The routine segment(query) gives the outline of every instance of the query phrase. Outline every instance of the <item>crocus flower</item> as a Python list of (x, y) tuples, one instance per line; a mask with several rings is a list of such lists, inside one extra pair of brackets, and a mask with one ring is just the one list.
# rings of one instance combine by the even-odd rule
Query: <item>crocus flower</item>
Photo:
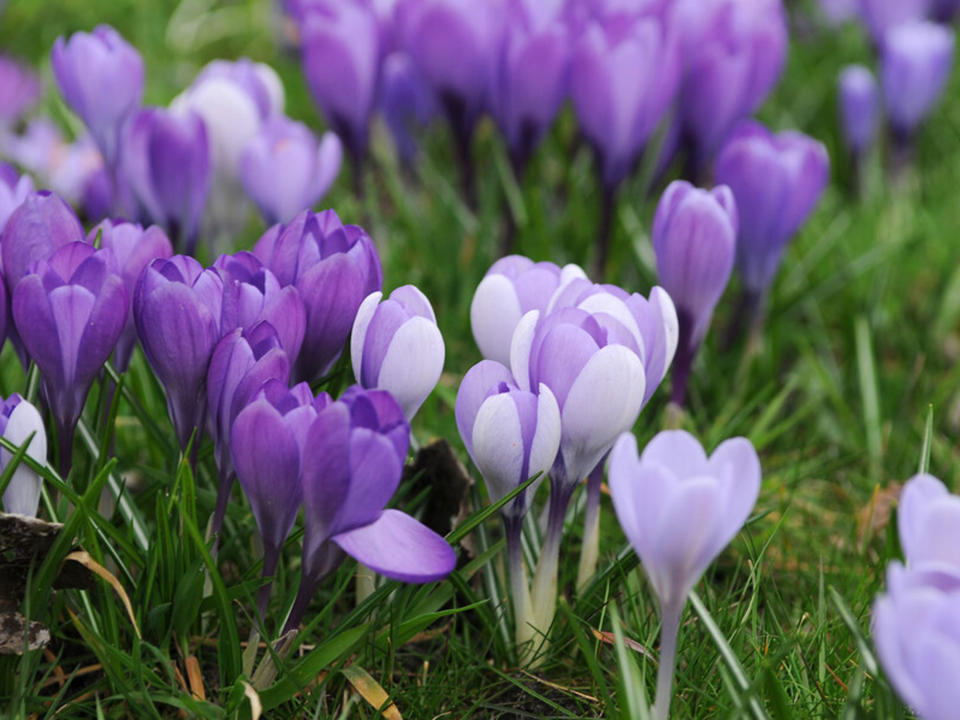
[(203, 431), (206, 401), (205, 383), (211, 355), (220, 337), (219, 321), (223, 295), (223, 282), (219, 273), (212, 269), (205, 270), (193, 257), (176, 255), (171, 258), (154, 260), (144, 270), (138, 282), (133, 301), (134, 317), (140, 341), (149, 363), (166, 390), (168, 409), (181, 448), (185, 450), (194, 430)]
[(510, 365), (510, 346), (514, 331), (522, 316), (531, 310), (545, 311), (557, 288), (577, 277), (585, 278), (585, 274), (580, 267), (572, 264), (562, 268), (550, 262), (536, 262), (521, 255), (512, 255), (497, 260), (490, 268), (477, 288), (471, 303), (470, 317), (473, 336), (484, 358), (494, 360), (504, 365)]
[(443, 368), (445, 348), (431, 304), (424, 294), (412, 284), (398, 287), (385, 301), (382, 292), (378, 291), (370, 294), (359, 307), (352, 330), (351, 343), (351, 357), (354, 375), (363, 388), (388, 390), (402, 408), (409, 423), (438, 382)]
[[(264, 554), (263, 577), (271, 577), (275, 571), (282, 546), (293, 525), (302, 502), (302, 457), (310, 427), (318, 412), (333, 402), (328, 394), (322, 392), (314, 398), (307, 383), (302, 383), (288, 390), (285, 383), (273, 379), (264, 383), (254, 399), (243, 407), (232, 424), (229, 446), (233, 465), (240, 483), (250, 503), (263, 541)], [(262, 617), (266, 610), (270, 587), (268, 583), (260, 589), (259, 608)]]
[(35, 191), (32, 179), (28, 174), (20, 175), (11, 165), (4, 163), (0, 163), (0, 233), (2, 233), (10, 216), (23, 202), (27, 197)]
[(392, 136), (401, 160), (405, 163), (411, 164), (416, 153), (416, 144), (413, 138), (413, 133), (416, 128), (426, 125), (437, 111), (436, 100), (408, 54), (397, 51), (387, 56), (382, 62), (379, 98), (379, 107)]
[(673, 20), (682, 40), (685, 66), (679, 104), (679, 113), (686, 138), (691, 145), (692, 163), (697, 171), (705, 167), (736, 124), (751, 114), (772, 90), (785, 64), (788, 42), (786, 17), (781, 0), (686, 0), (676, 5)]
[(240, 58), (232, 61), (220, 59), (214, 60), (207, 64), (196, 77), (191, 87), (195, 88), (210, 80), (219, 79), (226, 80), (241, 88), (254, 102), (261, 118), (265, 119), (282, 113), (285, 102), (285, 95), (282, 83), (276, 72), (268, 65), (245, 58)]
[[(42, 418), (36, 408), (14, 392), (0, 406), (0, 434), (12, 444), (18, 447), (24, 443), (33, 435), (25, 453), (39, 464), (45, 464), (47, 460), (47, 440)], [(22, 461), (15, 470), (2, 497), (4, 512), (32, 516), (36, 516), (40, 501), (41, 478)], [(0, 473), (12, 460), (13, 455), (5, 449), (0, 449)]]
[(930, 18), (937, 22), (950, 24), (954, 19), (960, 7), (960, 0), (928, 0), (928, 14)]
[(960, 636), (956, 630), (960, 625), (960, 583), (955, 576), (939, 576), (904, 568), (897, 562), (888, 567), (886, 592), (876, 600), (873, 611), (872, 633), (881, 664), (894, 689), (921, 720), (949, 720), (957, 716), (957, 708), (960, 703), (960, 686), (956, 681), (960, 668)]
[(200, 221), (204, 211), (211, 180), (211, 162), (207, 131), (199, 115), (189, 112), (181, 116), (160, 108), (150, 108), (139, 111), (132, 119), (125, 132), (123, 161), (124, 175), (132, 190), (146, 219), (166, 227), (175, 244), (191, 252), (195, 244)]
[(162, 229), (157, 226), (151, 226), (145, 230), (138, 224), (120, 221), (105, 220), (88, 233), (88, 242), (95, 244), (99, 236), (99, 247), (109, 250), (115, 263), (113, 270), (123, 279), (131, 305), (124, 329), (117, 343), (115, 354), (115, 366), (119, 373), (127, 370), (137, 337), (132, 304), (138, 280), (144, 268), (153, 260), (159, 258), (169, 258), (172, 254), (172, 245)]
[(841, 125), (847, 146), (855, 156), (862, 154), (872, 143), (875, 137), (879, 110), (879, 93), (876, 81), (869, 69), (861, 65), (851, 65), (844, 68), (838, 79), (838, 89)]
[(856, 17), (858, 12), (858, 0), (819, 0), (818, 4), (820, 12), (828, 24), (836, 26), (848, 21)]
[(659, 433), (638, 456), (636, 438), (627, 432), (617, 440), (610, 456), (608, 481), (615, 510), (622, 529), (642, 562), (651, 586), (658, 599), (662, 618), (661, 645), (654, 716), (662, 720), (668, 716), (679, 622), (688, 595), (708, 566), (741, 529), (755, 504), (760, 490), (761, 468), (756, 452), (746, 438), (734, 438), (721, 443), (709, 458), (698, 441), (686, 431), (674, 430)]
[(898, 139), (905, 141), (929, 113), (943, 91), (952, 66), (955, 42), (953, 30), (934, 23), (919, 21), (897, 26), (889, 31), (884, 37), (881, 68), (884, 101), (890, 125)]
[(306, 309), (306, 331), (295, 374), (302, 379), (314, 379), (328, 372), (340, 354), (349, 336), (358, 309), (363, 299), (382, 287), (382, 272), (378, 255), (371, 239), (360, 227), (342, 224), (335, 212), (330, 210), (317, 214), (305, 210), (287, 225), (276, 225), (266, 232), (255, 245), (254, 253), (276, 276), (282, 286), (295, 285), (299, 290)]
[(86, 124), (108, 164), (113, 165), (116, 160), (120, 131), (125, 121), (139, 105), (142, 99), (144, 82), (144, 67), (139, 52), (110, 26), (98, 25), (92, 33), (77, 32), (66, 41), (62, 36), (56, 40), (51, 55), (53, 71), (58, 85), (68, 105)]
[(409, 442), (409, 426), (400, 407), (388, 392), (376, 390), (367, 391), (355, 386), (346, 391), (340, 400), (322, 409), (309, 428), (301, 458), (305, 524), (301, 586), (287, 622), (287, 628), (296, 627), (319, 583), (339, 562), (345, 552), (379, 574), (405, 582), (428, 582), (441, 579), (452, 571), (456, 562), (456, 554), (442, 537), (399, 510), (384, 508), (398, 486)]
[(901, 492), (897, 514), (897, 524), (901, 546), (909, 568), (951, 573), (960, 580), (960, 497), (950, 494), (946, 487), (936, 478), (927, 474), (920, 474), (908, 481)]
[(379, 30), (376, 14), (371, 6), (360, 0), (338, 0), (334, 2), (313, 2), (301, 29), (303, 71), (313, 97), (324, 113), (333, 130), (342, 138), (352, 157), (359, 160), (366, 152), (369, 121), (375, 101), (379, 68)]
[(686, 383), (694, 356), (709, 327), (713, 311), (729, 280), (734, 262), (738, 224), (736, 204), (729, 187), (719, 186), (710, 191), (699, 189), (684, 181), (675, 181), (668, 186), (657, 207), (652, 234), (659, 280), (676, 306), (679, 325), (677, 360), (675, 367), (672, 400), (682, 405), (685, 399)]
[(342, 156), (342, 145), (337, 135), (327, 131), (319, 142), (308, 127), (278, 114), (267, 121), (246, 147), (240, 159), (240, 179), (247, 192), (257, 205), (266, 223), (272, 225), (278, 222), (289, 222), (300, 211), (311, 208), (327, 192), (339, 173)]
[(36, 75), (32, 70), (13, 58), (5, 55), (0, 55), (0, 127), (10, 127), (18, 121), (26, 110), (30, 108), (40, 97), (40, 86)]
[(923, 19), (927, 13), (930, 0), (858, 0), (860, 18), (870, 35), (875, 45), (882, 45), (888, 32), (898, 26)]
[(96, 250), (87, 242), (73, 242), (59, 248), (46, 260), (36, 262), (29, 273), (16, 284), (12, 297), (12, 315), (22, 342), (42, 373), (45, 396), (57, 425), (60, 469), (65, 472), (70, 468), (74, 430), (92, 383), (113, 350), (126, 322), (129, 300), (122, 278), (111, 271), (114, 263), (108, 250)]
[(717, 182), (730, 186), (735, 198), (739, 217), (736, 264), (747, 292), (754, 297), (756, 305), (772, 281), (787, 243), (802, 225), (815, 206), (828, 180), (829, 160), (826, 150), (821, 143), (799, 132), (789, 131), (775, 135), (758, 123), (750, 121), (743, 123), (733, 134), (718, 156), (715, 173)]

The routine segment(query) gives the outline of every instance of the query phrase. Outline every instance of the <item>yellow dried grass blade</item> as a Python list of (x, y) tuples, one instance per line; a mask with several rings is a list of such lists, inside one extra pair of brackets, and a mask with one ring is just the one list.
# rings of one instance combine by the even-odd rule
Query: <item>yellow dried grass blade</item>
[(142, 638), (140, 630), (136, 621), (131, 603), (127, 594), (123, 587), (114, 575), (94, 560), (86, 550), (79, 550), (69, 554), (65, 559), (77, 562), (109, 583), (120, 598), (127, 612), (138, 638)]

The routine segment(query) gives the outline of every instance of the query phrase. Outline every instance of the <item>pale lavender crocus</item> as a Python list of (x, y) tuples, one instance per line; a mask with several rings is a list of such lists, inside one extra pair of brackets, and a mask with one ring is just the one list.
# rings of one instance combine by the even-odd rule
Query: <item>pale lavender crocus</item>
[(910, 479), (901, 490), (897, 515), (897, 524), (901, 545), (908, 567), (912, 570), (928, 570), (953, 574), (960, 580), (960, 497), (951, 494), (941, 481), (929, 474), (920, 474)]
[[(32, 437), (26, 451), (27, 456), (43, 466), (47, 460), (47, 439), (42, 418), (36, 407), (22, 398), (19, 394), (13, 393), (0, 406), (0, 435), (14, 446), (19, 447)], [(2, 496), (4, 512), (32, 516), (36, 516), (39, 505), (41, 490), (41, 478), (22, 461), (15, 470)], [(4, 471), (13, 458), (13, 454), (5, 449), (0, 449), (0, 474)]]
[(889, 31), (901, 25), (923, 20), (928, 11), (931, 0), (857, 0), (860, 19), (870, 36), (875, 46), (882, 46), (886, 36)]
[(355, 377), (361, 386), (368, 389), (381, 389), (390, 392), (403, 409), (406, 418), (409, 423), (439, 381), (443, 367), (445, 347), (432, 306), (424, 294), (412, 284), (396, 288), (385, 301), (381, 291), (371, 293), (360, 305), (353, 325), (351, 337), (351, 360)]
[(36, 103), (40, 96), (40, 83), (34, 71), (8, 55), (0, 55), (0, 128), (8, 128), (14, 125), (30, 107)]
[(627, 432), (619, 438), (610, 454), (608, 482), (615, 510), (622, 529), (639, 557), (658, 601), (662, 619), (661, 644), (654, 715), (657, 720), (664, 720), (668, 717), (680, 619), (689, 594), (705, 570), (742, 528), (757, 500), (761, 482), (761, 466), (755, 450), (746, 438), (734, 438), (721, 443), (709, 457), (695, 438), (684, 430), (662, 431), (638, 454), (636, 438)]

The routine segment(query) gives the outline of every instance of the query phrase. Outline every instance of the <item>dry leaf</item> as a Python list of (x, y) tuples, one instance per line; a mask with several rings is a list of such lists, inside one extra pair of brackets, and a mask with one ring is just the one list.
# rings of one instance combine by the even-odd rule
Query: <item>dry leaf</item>
[(138, 638), (142, 637), (128, 596), (123, 587), (114, 575), (105, 568), (97, 563), (86, 550), (80, 550), (70, 553), (64, 560), (78, 563), (108, 582), (120, 598), (124, 606), (133, 625)]
[[(378, 710), (388, 701), (389, 695), (364, 669), (358, 666), (352, 665), (345, 667), (341, 670), (358, 694), (374, 708)], [(382, 716), (388, 720), (402, 720), (402, 716), (395, 704), (391, 702), (382, 712)]]
[(199, 662), (196, 656), (191, 655), (186, 658), (185, 663), (191, 692), (197, 698), (203, 701), (206, 701), (205, 689), (203, 683), (202, 673)]
[(244, 688), (244, 694), (249, 700), (251, 707), (251, 720), (259, 720), (262, 713), (262, 705), (258, 693), (250, 684), (245, 681), (241, 681)]
[[(654, 661), (655, 657), (651, 652), (638, 642), (628, 637), (624, 637), (624, 644), (628, 647)], [(595, 628), (591, 628), (592, 633), (595, 638), (606, 644), (615, 645), (615, 637), (613, 633), (606, 631), (599, 631)]]

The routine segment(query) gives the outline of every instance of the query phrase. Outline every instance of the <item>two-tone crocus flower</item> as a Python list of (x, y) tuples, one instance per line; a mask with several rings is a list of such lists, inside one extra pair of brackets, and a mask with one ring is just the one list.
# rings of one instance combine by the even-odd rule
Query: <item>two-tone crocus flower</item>
[[(32, 437), (26, 451), (27, 455), (37, 462), (43, 464), (47, 462), (47, 439), (42, 418), (36, 408), (14, 392), (0, 406), (0, 435), (15, 446), (20, 446)], [(22, 461), (14, 471), (2, 498), (4, 512), (35, 516), (39, 507), (41, 484), (41, 478)], [(11, 462), (13, 455), (5, 449), (0, 449), (0, 473)]]

